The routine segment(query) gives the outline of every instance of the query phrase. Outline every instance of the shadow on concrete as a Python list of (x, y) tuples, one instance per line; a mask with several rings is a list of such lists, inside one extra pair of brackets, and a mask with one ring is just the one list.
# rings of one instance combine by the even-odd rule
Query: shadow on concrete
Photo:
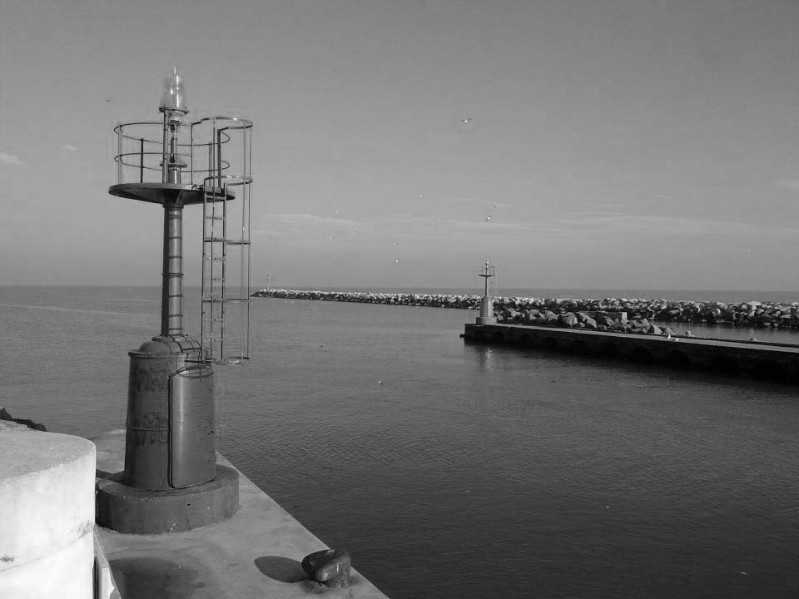
[(120, 558), (109, 562), (121, 596), (127, 599), (151, 599), (155, 598), (172, 599), (188, 599), (194, 596), (198, 590), (205, 586), (199, 579), (199, 572), (168, 560), (152, 558)]
[(303, 569), (300, 562), (292, 559), (280, 556), (263, 556), (255, 559), (254, 563), (261, 573), (270, 578), (280, 582), (293, 583), (310, 579)]

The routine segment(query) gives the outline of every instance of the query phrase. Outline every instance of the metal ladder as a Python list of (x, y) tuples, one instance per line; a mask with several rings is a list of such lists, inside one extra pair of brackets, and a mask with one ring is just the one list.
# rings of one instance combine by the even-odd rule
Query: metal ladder
[(196, 130), (209, 143), (201, 143), (197, 146), (208, 152), (206, 156), (193, 155), (191, 163), (192, 172), (202, 173), (203, 208), (201, 319), (201, 340), (203, 359), (208, 362), (221, 363), (240, 363), (249, 358), (250, 272), (251, 228), (250, 224), (251, 164), (251, 122), (235, 117), (211, 117), (192, 124), (192, 141)]
[[(243, 202), (245, 198), (235, 198), (225, 177), (207, 177), (204, 182), (202, 256), (201, 339), (204, 360), (217, 363), (240, 363), (249, 358), (249, 255), (250, 243), (248, 227), (237, 227), (235, 222), (231, 222), (231, 202)], [(237, 260), (239, 268), (234, 268)]]
[(225, 242), (226, 228), (226, 191), (224, 183), (221, 188), (217, 187), (218, 177), (207, 177), (204, 182), (202, 250), (201, 332), (201, 340), (205, 361), (222, 361), (225, 354), (225, 302), (226, 246)]

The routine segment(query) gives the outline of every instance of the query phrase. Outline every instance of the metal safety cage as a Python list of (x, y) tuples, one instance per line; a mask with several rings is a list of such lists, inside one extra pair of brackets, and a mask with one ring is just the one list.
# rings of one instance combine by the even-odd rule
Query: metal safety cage
[(250, 215), (252, 179), (251, 149), (252, 139), (252, 122), (238, 117), (214, 116), (192, 123), (190, 140), (193, 147), (204, 148), (204, 152), (194, 152), (189, 167), (190, 172), (203, 174), (202, 292), (201, 301), (201, 343), (205, 359), (218, 363), (237, 364), (249, 359), (250, 276), (251, 268), (251, 232)]
[[(163, 121), (136, 121), (116, 124), (114, 131), (117, 137), (116, 143), (117, 185), (136, 183), (163, 183), (163, 166), (168, 160), (179, 161), (183, 178), (181, 183), (201, 187), (209, 177), (221, 177), (248, 178), (250, 183), (251, 154), (250, 149), (252, 122), (240, 117), (210, 117), (187, 123), (170, 119), (166, 114)], [(176, 141), (169, 146), (164, 138), (167, 120), (174, 133)], [(223, 151), (217, 151), (221, 144)]]

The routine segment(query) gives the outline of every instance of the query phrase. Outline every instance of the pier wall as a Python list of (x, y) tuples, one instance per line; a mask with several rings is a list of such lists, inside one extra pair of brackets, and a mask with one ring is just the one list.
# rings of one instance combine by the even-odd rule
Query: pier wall
[(681, 369), (706, 370), (733, 376), (743, 375), (795, 384), (799, 384), (799, 346), (743, 341), (695, 338), (679, 336), (670, 337), (561, 328), (502, 324), (490, 325), (466, 324), (463, 336), (467, 342), (516, 345), (551, 351), (562, 351), (580, 355), (621, 359), (644, 364), (661, 365)]

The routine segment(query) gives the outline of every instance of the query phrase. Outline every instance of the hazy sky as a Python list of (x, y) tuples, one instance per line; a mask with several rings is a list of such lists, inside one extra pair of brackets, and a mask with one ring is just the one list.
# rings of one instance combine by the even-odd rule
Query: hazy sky
[[(375, 286), (478, 287), (477, 268), (487, 255), (499, 266), (501, 287), (757, 289), (799, 289), (799, 0), (288, 0), (164, 1), (2, 0), (0, 16), (0, 284), (160, 284), (161, 208), (107, 195), (115, 179), (113, 126), (117, 121), (156, 120), (162, 77), (176, 65), (183, 71), (192, 116), (237, 113), (255, 121), (253, 209), (255, 286), (264, 285), (268, 273), (279, 286)], [(187, 207), (187, 262), (197, 264), (198, 219)]]

